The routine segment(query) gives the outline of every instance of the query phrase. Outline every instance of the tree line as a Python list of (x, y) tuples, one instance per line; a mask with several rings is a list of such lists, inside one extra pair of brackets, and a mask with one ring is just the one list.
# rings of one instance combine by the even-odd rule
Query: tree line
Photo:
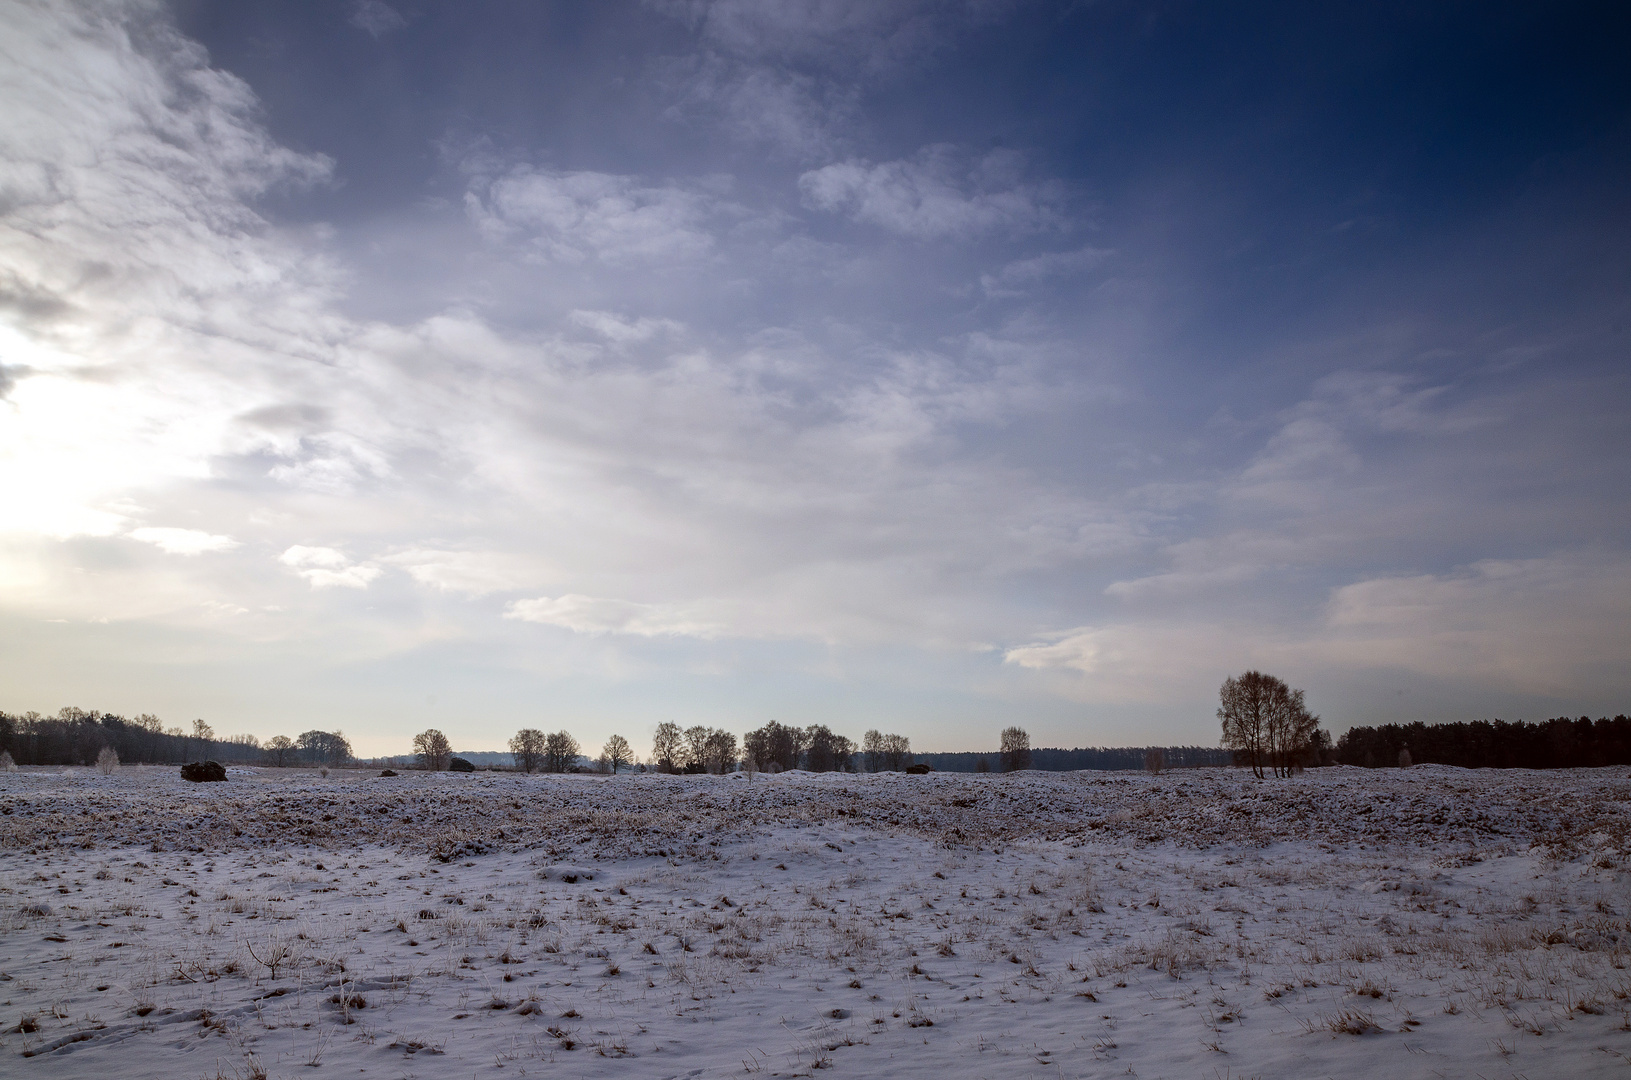
[[(801, 728), (772, 721), (738, 739), (732, 732), (705, 726), (658, 725), (650, 758), (642, 764), (623, 735), (613, 735), (588, 767), (611, 773), (631, 769), (675, 773), (779, 772), (789, 770), (863, 772), (903, 770), (918, 762), (939, 771), (982, 772), (1033, 768), (1052, 771), (1161, 769), (1236, 764), (1284, 775), (1304, 767), (1336, 763), (1366, 767), (1435, 763), (1474, 768), (1581, 768), (1631, 764), (1631, 718), (1556, 718), (1540, 722), (1483, 721), (1351, 728), (1335, 745), (1305, 706), (1303, 692), (1255, 670), (1226, 680), (1219, 692), (1223, 746), (1032, 748), (1022, 727), (1005, 728), (996, 753), (913, 753), (907, 737), (869, 729), (859, 744), (821, 724)], [(172, 764), (211, 759), (226, 763), (271, 766), (339, 766), (353, 761), (352, 747), (342, 732), (306, 731), (297, 737), (279, 736), (261, 742), (251, 734), (219, 738), (202, 718), (187, 728), (166, 726), (153, 714), (131, 718), (68, 707), (53, 715), (0, 713), (0, 761), (39, 766), (95, 765), (107, 750), (123, 763)], [(522, 729), (508, 742), (517, 770), (560, 773), (583, 768), (584, 750), (570, 733)], [(415, 737), (412, 750), (420, 768), (443, 770), (453, 763), (451, 743), (433, 728)]]
[[(648, 761), (640, 762), (627, 739), (614, 733), (586, 767), (581, 761), (588, 756), (568, 731), (546, 733), (536, 729), (523, 729), (509, 740), (509, 748), (516, 770), (557, 773), (585, 770), (616, 773), (626, 769), (677, 774), (724, 774), (739, 770), (773, 772), (801, 769), (814, 772), (902, 770), (914, 763), (908, 737), (869, 730), (859, 745), (822, 724), (801, 728), (773, 721), (739, 739), (729, 730), (700, 725), (683, 728), (671, 722), (658, 724)], [(432, 728), (414, 738), (414, 756), (421, 769), (446, 770), (454, 759), (446, 735)]]
[(1536, 722), (1491, 720), (1434, 724), (1416, 723), (1351, 728), (1336, 742), (1335, 759), (1340, 764), (1367, 767), (1396, 766), (1403, 763), (1432, 763), (1471, 768), (1585, 768), (1631, 764), (1631, 718), (1619, 714), (1613, 718), (1562, 717)]
[(251, 734), (217, 738), (210, 724), (198, 718), (189, 729), (178, 726), (166, 727), (156, 715), (142, 714), (134, 718), (67, 706), (51, 717), (30, 711), (17, 715), (0, 712), (0, 752), (17, 765), (95, 765), (105, 749), (113, 752), (121, 763), (173, 764), (210, 759), (233, 764), (287, 766), (344, 764), (353, 758), (351, 745), (341, 732), (308, 731), (296, 737), (276, 736), (263, 743)]
[[(1073, 748), (1039, 747), (1031, 750), (1031, 768), (1044, 771), (1121, 771), (1147, 769), (1150, 752), (1160, 752), (1166, 769), (1227, 766), (1234, 763), (1234, 753), (1227, 749), (1199, 746), (1153, 746), (1149, 747), (1095, 747)], [(986, 772), (1004, 770), (1000, 752), (956, 752), (952, 753), (919, 753), (916, 758), (939, 772)]]
[[(908, 736), (867, 730), (859, 744), (821, 724), (801, 728), (772, 721), (737, 740), (732, 732), (700, 725), (683, 729), (672, 723), (659, 724), (654, 736), (652, 752), (646, 763), (637, 762), (623, 737), (614, 735), (591, 768), (605, 772), (631, 767), (662, 773), (721, 774), (739, 769), (772, 773), (800, 769), (812, 772), (869, 772), (902, 771), (918, 763), (941, 772), (1008, 772), (1032, 768), (1050, 771), (1144, 769), (1176, 768), (1229, 765), (1234, 760), (1230, 750), (1195, 746), (1075, 749), (1031, 748), (1028, 732), (1014, 725), (1002, 731), (997, 752), (913, 753)], [(509, 743), (516, 767), (528, 771), (569, 772), (578, 745), (566, 731), (547, 736), (535, 731), (522, 731)], [(554, 740), (560, 751), (551, 757), (542, 751), (544, 740)]]
[[(166, 725), (156, 716), (144, 713), (135, 718), (66, 706), (55, 715), (0, 713), (0, 759), (27, 766), (96, 765), (107, 750), (129, 764), (176, 764), (210, 759), (229, 764), (287, 767), (344, 765), (355, 761), (352, 745), (341, 732), (307, 731), (296, 737), (276, 736), (263, 742), (251, 734), (217, 738), (210, 724), (199, 718), (188, 728)], [(671, 722), (658, 725), (650, 760), (638, 767), (658, 772), (722, 774), (742, 767), (770, 772), (801, 768), (811, 771), (877, 771), (907, 768), (913, 761), (909, 738), (868, 730), (860, 745), (820, 724), (801, 729), (772, 722), (739, 740), (728, 730), (698, 725), (683, 729)], [(530, 728), (519, 731), (508, 743), (516, 768), (524, 771), (565, 772), (583, 768), (584, 749), (568, 731), (549, 733)], [(455, 762), (449, 738), (432, 728), (414, 737), (411, 754), (421, 768), (444, 771)], [(622, 735), (612, 735), (589, 767), (617, 773), (638, 764), (632, 745)]]
[(651, 768), (662, 773), (725, 773), (741, 768), (748, 771), (777, 772), (801, 769), (812, 772), (901, 770), (914, 763), (908, 737), (868, 730), (859, 744), (821, 724), (801, 728), (772, 721), (744, 735), (739, 748), (735, 734), (721, 729), (699, 726), (683, 729), (672, 723), (659, 724), (654, 737)]
[[(858, 743), (820, 723), (801, 728), (772, 721), (739, 739), (730, 731), (701, 725), (684, 728), (670, 722), (658, 725), (650, 757), (642, 764), (626, 738), (614, 734), (586, 766), (584, 749), (570, 733), (523, 729), (508, 741), (514, 768), (526, 772), (566, 772), (581, 768), (616, 773), (630, 768), (669, 773), (727, 773), (742, 768), (757, 771), (865, 772), (900, 771), (920, 762), (942, 772), (1147, 768), (1150, 748), (1031, 749), (1025, 730), (1011, 726), (1001, 733), (999, 750), (991, 753), (914, 754), (907, 736), (868, 729)], [(209, 723), (196, 719), (190, 729), (168, 727), (149, 713), (132, 718), (69, 707), (49, 717), (32, 712), (16, 715), (0, 712), (0, 750), (18, 765), (94, 765), (105, 748), (124, 763), (171, 764), (210, 759), (229, 764), (287, 767), (338, 766), (354, 762), (352, 746), (342, 733), (311, 730), (294, 737), (277, 736), (262, 742), (250, 734), (217, 739)], [(420, 769), (447, 770), (455, 758), (447, 735), (432, 728), (414, 737), (411, 756)], [(1229, 763), (1229, 752), (1196, 747), (1159, 747), (1168, 768)]]

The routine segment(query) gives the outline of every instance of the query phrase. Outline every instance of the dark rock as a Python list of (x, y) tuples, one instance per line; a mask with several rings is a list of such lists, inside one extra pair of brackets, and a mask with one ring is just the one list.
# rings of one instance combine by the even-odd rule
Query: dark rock
[(201, 762), (194, 762), (183, 765), (181, 769), (181, 778), (194, 783), (209, 782), (223, 782), (227, 780), (227, 775), (224, 766), (214, 760), (208, 760)]
[(455, 756), (451, 758), (448, 766), (448, 770), (454, 772), (476, 772), (476, 767), (470, 761)]
[(925, 775), (934, 771), (933, 767), (926, 763), (917, 763), (907, 767), (904, 771), (908, 774), (915, 775)]
[(380, 777), (394, 777), (400, 774), (391, 769), (387, 768), (381, 772)]

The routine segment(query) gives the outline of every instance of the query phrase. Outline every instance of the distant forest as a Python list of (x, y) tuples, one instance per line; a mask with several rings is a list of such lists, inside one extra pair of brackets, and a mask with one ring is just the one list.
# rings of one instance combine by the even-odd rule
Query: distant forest
[(226, 763), (264, 765), (323, 765), (344, 763), (353, 757), (350, 745), (340, 732), (307, 731), (295, 738), (280, 736), (262, 743), (248, 734), (218, 740), (208, 724), (195, 720), (191, 733), (179, 727), (165, 729), (157, 717), (145, 714), (133, 719), (67, 707), (52, 717), (29, 712), (19, 716), (0, 712), (0, 750), (19, 765), (93, 765), (104, 747), (111, 747), (123, 763), (169, 764), (210, 759)]
[(1631, 764), (1631, 718), (1619, 714), (1612, 719), (1559, 718), (1538, 722), (1485, 721), (1353, 727), (1336, 743), (1335, 758), (1339, 764), (1367, 767), (1398, 766), (1405, 751), (1411, 764), (1433, 763), (1471, 768), (1580, 768)]
[[(93, 765), (104, 746), (113, 748), (121, 762), (165, 764), (210, 759), (227, 763), (283, 766), (341, 764), (352, 760), (351, 746), (340, 732), (307, 731), (294, 738), (279, 736), (263, 744), (247, 734), (219, 740), (205, 722), (196, 720), (190, 732), (178, 727), (164, 728), (155, 717), (144, 715), (133, 719), (67, 707), (53, 716), (0, 714), (0, 749), (19, 765)], [(1613, 718), (1565, 717), (1537, 722), (1483, 721), (1351, 728), (1338, 741), (1329, 762), (1363, 767), (1397, 767), (1404, 751), (1412, 764), (1434, 763), (1471, 768), (1580, 768), (1631, 764), (1631, 718), (1619, 714)], [(1166, 769), (1235, 764), (1233, 752), (1219, 747), (1155, 747), (1036, 748), (1030, 751), (1029, 768), (1051, 771), (1144, 769), (1149, 749), (1161, 749)], [(909, 753), (905, 758), (945, 772), (1003, 771), (1000, 753), (958, 753)], [(488, 752), (467, 755), (482, 765), (502, 765), (508, 754)], [(405, 756), (386, 760), (401, 764), (413, 759)]]
[[(1219, 748), (1179, 746), (1159, 748), (1134, 747), (1046, 748), (1031, 749), (1030, 769), (1050, 771), (1100, 770), (1143, 770), (1145, 766), (1148, 749), (1161, 749), (1164, 755), (1164, 769), (1209, 766), (1225, 766), (1234, 763), (1231, 751)], [(964, 752), (960, 753), (913, 753), (915, 762), (928, 764), (937, 771), (952, 772), (1001, 771), (1001, 755), (997, 753)], [(987, 770), (979, 767), (983, 759)]]

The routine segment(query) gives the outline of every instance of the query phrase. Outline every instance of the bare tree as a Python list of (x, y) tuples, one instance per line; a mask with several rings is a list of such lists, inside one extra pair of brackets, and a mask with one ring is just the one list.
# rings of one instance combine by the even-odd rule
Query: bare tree
[(759, 768), (772, 771), (797, 768), (808, 744), (808, 737), (806, 732), (796, 727), (784, 726), (775, 721), (771, 721), (763, 727), (747, 734), (743, 739), (746, 755), (753, 758)]
[(707, 771), (709, 728), (696, 724), (683, 732), (682, 763), (686, 771)]
[(811, 772), (850, 771), (855, 750), (853, 742), (848, 738), (833, 732), (824, 725), (813, 725), (806, 730), (807, 739), (806, 766)]
[(197, 752), (200, 759), (207, 758), (210, 752), (210, 744), (214, 738), (212, 726), (200, 718), (193, 722), (192, 736), (197, 744)]
[(264, 748), (273, 759), (273, 764), (277, 767), (282, 767), (286, 765), (288, 757), (296, 748), (295, 742), (287, 736), (278, 735), (268, 740)]
[(1238, 677), (1227, 677), (1220, 688), (1220, 706), (1216, 714), (1222, 726), (1222, 746), (1245, 757), (1255, 776), (1264, 777), (1263, 762), (1267, 748), (1267, 732), (1273, 696), (1286, 685), (1278, 679), (1251, 669)]
[(654, 737), (652, 763), (659, 771), (671, 773), (678, 770), (680, 761), (683, 756), (683, 736), (680, 728), (672, 722), (665, 722), (658, 725)]
[(262, 748), (259, 739), (251, 733), (232, 735), (223, 744), (217, 743), (217, 749), (225, 760), (249, 763), (263, 761), (263, 756), (260, 752)]
[(580, 752), (579, 743), (565, 730), (545, 736), (544, 768), (546, 772), (563, 773), (567, 771), (575, 764)]
[(1153, 775), (1159, 775), (1165, 767), (1165, 757), (1163, 748), (1153, 747), (1146, 750), (1144, 756), (1144, 764), (1145, 770)]
[(606, 743), (603, 749), (603, 756), (607, 762), (611, 773), (616, 774), (621, 767), (629, 765), (632, 760), (632, 750), (626, 739), (620, 735), (614, 734)]
[(1031, 766), (1031, 749), (1028, 733), (1015, 725), (1002, 730), (1000, 752), (1003, 772), (1009, 772), (1027, 769)]
[(875, 729), (864, 732), (861, 750), (863, 757), (863, 767), (868, 772), (880, 772), (884, 767), (884, 737), (881, 732)]
[(863, 757), (863, 767), (870, 772), (889, 770), (899, 771), (911, 764), (910, 742), (908, 738), (897, 734), (885, 734), (873, 729), (864, 734), (861, 749)]
[(738, 757), (737, 740), (735, 734), (722, 729), (711, 729), (705, 741), (705, 766), (709, 773), (722, 775), (734, 770)]
[(545, 752), (545, 734), (536, 729), (523, 729), (509, 740), (509, 748), (516, 766), (529, 774), (539, 766)]
[(1318, 741), (1318, 717), (1309, 713), (1305, 705), (1303, 691), (1293, 689), (1276, 677), (1252, 669), (1238, 677), (1226, 678), (1220, 689), (1220, 706), (1216, 714), (1222, 725), (1222, 745), (1246, 758), (1256, 777), (1262, 778), (1268, 765), (1280, 776), (1289, 775)]
[(297, 748), (313, 763), (321, 766), (344, 764), (352, 758), (352, 748), (341, 732), (325, 732), (313, 730), (301, 734), (296, 741)]
[(1268, 729), (1268, 745), (1270, 761), (1278, 776), (1287, 777), (1299, 769), (1316, 745), (1319, 728), (1319, 717), (1310, 713), (1305, 704), (1303, 690), (1290, 688), (1276, 703), (1276, 707), (1270, 714)]
[(104, 775), (110, 775), (118, 770), (120, 762), (117, 752), (110, 746), (104, 746), (98, 756), (96, 762), (97, 769)]
[(421, 768), (431, 771), (440, 771), (446, 769), (452, 754), (450, 743), (445, 734), (436, 729), (429, 729), (415, 736), (413, 743), (413, 751), (418, 756)]

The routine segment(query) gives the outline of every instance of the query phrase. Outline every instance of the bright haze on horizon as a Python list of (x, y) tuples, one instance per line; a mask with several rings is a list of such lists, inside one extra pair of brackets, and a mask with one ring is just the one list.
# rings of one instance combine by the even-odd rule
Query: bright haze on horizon
[(1351, 5), (855, 0), (569, 2), (2, 2), (0, 45), (0, 709), (75, 705), (265, 736), (342, 728), (360, 754), (406, 753), (412, 733), (436, 725), (461, 749), (499, 749), (519, 727), (568, 728), (590, 749), (619, 731), (644, 755), (659, 721), (749, 729), (767, 721), (900, 731), (920, 750), (994, 749), (998, 729), (1022, 723), (1037, 746), (1215, 743), (1218, 683), (1254, 666), (1302, 687), (1329, 725), (1631, 712), (1631, 440), (1628, 436), (1631, 103), (1626, 9), (1607, 4)]

